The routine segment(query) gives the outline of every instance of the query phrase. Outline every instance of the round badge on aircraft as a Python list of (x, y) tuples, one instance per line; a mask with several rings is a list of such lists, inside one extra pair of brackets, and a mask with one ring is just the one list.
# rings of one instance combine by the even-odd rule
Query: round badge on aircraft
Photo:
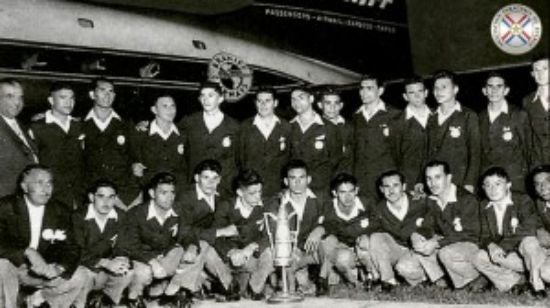
[(243, 60), (236, 56), (226, 52), (222, 52), (215, 55), (210, 62), (208, 68), (208, 79), (219, 83), (224, 93), (225, 101), (231, 102), (235, 102), (243, 98), (248, 93), (251, 88), (253, 74), (250, 68)]
[(499, 49), (509, 54), (516, 55), (520, 55), (531, 51), (540, 41), (542, 34), (542, 24), (540, 19), (536, 12), (529, 7), (521, 4), (511, 4), (504, 7), (497, 12), (492, 20), (491, 29), (491, 33), (493, 40)]

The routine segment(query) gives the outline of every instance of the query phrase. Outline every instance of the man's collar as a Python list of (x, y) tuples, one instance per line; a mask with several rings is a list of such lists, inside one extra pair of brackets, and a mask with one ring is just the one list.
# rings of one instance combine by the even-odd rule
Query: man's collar
[[(86, 215), (84, 219), (87, 220), (93, 220), (91, 219), (97, 220), (98, 218), (97, 213), (95, 209), (91, 203), (88, 206)], [(118, 215), (115, 209), (113, 208), (107, 215), (107, 219), (111, 219), (118, 220)]]
[(342, 212), (339, 206), (337, 198), (333, 198), (333, 206), (335, 210), (337, 216), (343, 219), (348, 220), (357, 216), (360, 211), (365, 211), (365, 210), (364, 206), (359, 197), (355, 197), (353, 207), (348, 215)]
[(210, 196), (210, 197), (205, 194), (204, 193), (200, 188), (198, 184), (196, 184), (195, 187), (196, 188), (197, 200), (203, 200), (208, 201), (218, 195), (218, 192), (215, 193), (215, 196)]
[(336, 125), (345, 124), (346, 122), (345, 118), (340, 115), (339, 114), (337, 118), (335, 119), (337, 120), (331, 120), (325, 117), (323, 117), (326, 121), (330, 121), (332, 123)]
[[(446, 204), (453, 202), (457, 202), (457, 186), (453, 183), (451, 183), (451, 184), (445, 197), (446, 197)], [(440, 204), (441, 202), (439, 197), (437, 196), (432, 195), (428, 197), (434, 200)]]
[(501, 104), (499, 109), (495, 111), (491, 110), (488, 105), (487, 109), (488, 111), (489, 112), (497, 116), (501, 114), (501, 113), (508, 114), (509, 114), (509, 106), (507, 101), (505, 99), (504, 102)]
[[(456, 111), (457, 112), (461, 112), (462, 110), (460, 102), (456, 101), (452, 108), (451, 112), (446, 115), (449, 116)], [(441, 106), (439, 106), (436, 111), (436, 113), (441, 114)]]
[[(405, 109), (405, 116), (406, 120), (407, 120), (413, 117), (422, 117), (416, 110), (409, 105), (407, 105)], [(426, 117), (430, 116), (432, 113), (430, 109), (429, 109), (427, 105), (424, 105), (424, 107), (427, 111), (427, 115)]]
[(154, 200), (151, 200), (148, 207), (148, 212), (146, 220), (151, 220), (149, 219), (156, 218), (159, 222), (162, 221), (163, 221), (171, 217), (178, 217), (178, 216), (172, 208), (169, 210), (165, 218), (160, 217), (157, 212), (155, 206)]
[(533, 102), (540, 98), (542, 101), (543, 89), (545, 86), (547, 90), (549, 86), (550, 85), (546, 85), (544, 86), (540, 86), (538, 87), (536, 92), (532, 100), (532, 102)]
[(37, 208), (44, 208), (44, 205), (40, 206), (36, 205), (30, 201), (26, 195), (23, 195), (25, 203), (28, 208), (30, 207)]
[[(240, 210), (248, 210), (243, 203), (241, 197), (237, 197), (236, 199), (235, 206), (234, 208)], [(252, 206), (252, 208), (258, 206), (263, 206), (263, 203), (260, 199), (260, 203), (256, 205)]]
[[(312, 121), (310, 125), (315, 123), (316, 124), (320, 125), (324, 125), (324, 123), (320, 115), (316, 112), (314, 112), (314, 120)], [(291, 123), (297, 122), (300, 126), (303, 126), (300, 120), (299, 116), (295, 116), (290, 122)]]
[(485, 208), (487, 209), (491, 207), (496, 207), (496, 205), (501, 204), (508, 206), (513, 205), (512, 195), (510, 192), (504, 199), (498, 202), (496, 202), (490, 201)]
[(210, 114), (206, 112), (203, 111), (203, 117), (206, 118), (214, 118), (219, 119), (220, 117), (222, 118), (224, 117), (224, 113), (219, 109), (217, 109), (217, 110)]
[[(292, 200), (290, 194), (290, 190), (287, 189), (283, 194), (282, 199), (282, 203), (285, 204), (288, 202), (292, 202)], [(318, 197), (308, 188), (307, 187), (306, 194), (306, 198), (316, 199)]]
[(62, 128), (63, 130), (68, 131), (70, 127), (70, 124), (73, 119), (73, 117), (69, 115), (66, 123), (62, 123), (59, 119), (54, 116), (52, 110), (49, 110), (45, 112), (45, 123), (50, 124), (54, 123), (55, 124)]
[[(381, 99), (378, 99), (372, 113), (370, 117), (371, 117), (379, 111), (387, 111), (385, 102)], [(365, 116), (367, 113), (366, 106), (367, 105), (363, 104), (356, 113), (363, 113)]]
[[(261, 117), (261, 116), (257, 114), (254, 118), (253, 122), (254, 123), (252, 124), (257, 126), (263, 123), (270, 123), (265, 119)], [(273, 115), (272, 120), (273, 121), (269, 124), (279, 123), (281, 122), (279, 118), (275, 115)]]
[(177, 134), (175, 135), (180, 135), (180, 133), (178, 129), (174, 123), (171, 123), (170, 129), (168, 133), (166, 134), (162, 131), (158, 125), (156, 120), (153, 120), (150, 125), (149, 134), (151, 136), (155, 134), (157, 134), (166, 140), (173, 133)]
[(95, 121), (104, 122), (109, 122), (114, 118), (119, 119), (117, 120), (122, 120), (122, 118), (118, 115), (114, 109), (111, 109), (111, 112), (105, 121), (103, 121), (97, 117), (96, 112), (95, 114), (93, 107), (86, 116), (85, 118), (85, 122), (86, 121), (90, 119), (94, 119)]

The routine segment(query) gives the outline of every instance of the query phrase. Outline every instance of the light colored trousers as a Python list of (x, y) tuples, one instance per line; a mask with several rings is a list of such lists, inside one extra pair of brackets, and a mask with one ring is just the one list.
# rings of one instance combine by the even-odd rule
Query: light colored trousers
[(86, 283), (81, 290), (74, 304), (75, 308), (84, 308), (89, 294), (93, 290), (100, 290), (112, 300), (116, 304), (120, 303), (121, 298), (124, 291), (129, 285), (133, 278), (134, 272), (132, 269), (124, 275), (120, 275), (120, 276), (105, 272), (103, 270), (96, 272), (81, 266), (81, 270), (87, 275), (87, 279)]
[(321, 278), (327, 279), (329, 285), (335, 285), (339, 283), (341, 276), (348, 282), (355, 285), (358, 283), (357, 278), (357, 269), (358, 257), (353, 247), (351, 247), (340, 241), (334, 236), (330, 235), (320, 242), (319, 253), (321, 260), (321, 269), (319, 274)]
[(378, 272), (381, 281), (387, 282), (395, 278), (394, 270), (407, 281), (410, 285), (414, 286), (427, 279), (427, 275), (424, 270), (424, 266), (431, 268), (438, 268), (436, 257), (422, 257), (415, 253), (410, 249), (397, 243), (393, 237), (387, 233), (373, 233), (370, 238), (370, 251), (372, 258), (374, 269)]
[(186, 263), (182, 261), (176, 264), (175, 275), (168, 285), (165, 291), (165, 295), (172, 295), (178, 292), (180, 288), (183, 288), (193, 292), (200, 290), (201, 286), (205, 280), (204, 270), (220, 280), (223, 286), (227, 289), (231, 283), (232, 279), (231, 269), (223, 261), (214, 248), (204, 241), (200, 241), (200, 252), (194, 263)]
[(446, 272), (447, 272), (455, 288), (459, 289), (462, 288), (472, 281), (479, 277), (479, 272), (474, 265), (474, 261), (480, 248), (476, 244), (469, 242), (455, 242), (457, 243), (450, 244), (442, 248), (437, 252), (438, 258)]
[(524, 237), (520, 244), (518, 252), (512, 252), (507, 254), (504, 260), (501, 264), (494, 263), (490, 258), (488, 251), (484, 250), (480, 250), (477, 254), (474, 263), (476, 269), (488, 278), (499, 291), (507, 291), (520, 281), (526, 270), (529, 271), (530, 282), (534, 290), (544, 290), (544, 284), (541, 278), (543, 264), (546, 258), (546, 255), (535, 236)]
[(84, 271), (79, 267), (68, 280), (60, 278), (49, 280), (31, 275), (26, 265), (23, 265), (18, 268), (14, 266), (11, 262), (6, 259), (0, 259), (0, 307), (5, 308), (17, 308), (17, 298), (19, 291), (19, 285), (34, 287), (40, 290), (43, 297), (51, 308), (67, 308), (71, 306), (76, 299), (79, 293), (86, 283), (87, 277)]
[(165, 278), (159, 279), (154, 279), (152, 270), (150, 265), (140, 262), (134, 260), (132, 261), (134, 274), (128, 287), (128, 299), (135, 299), (143, 294), (144, 289), (149, 286), (149, 296), (156, 297), (164, 294), (166, 287), (176, 272), (176, 270), (182, 258), (184, 251), (182, 247), (175, 247), (165, 254), (165, 255), (157, 257), (158, 261), (167, 274)]

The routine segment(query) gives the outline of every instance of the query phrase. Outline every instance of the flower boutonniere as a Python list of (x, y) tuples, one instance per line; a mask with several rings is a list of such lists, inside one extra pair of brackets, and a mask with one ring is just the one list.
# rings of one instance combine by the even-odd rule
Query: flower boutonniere
[(512, 231), (512, 233), (516, 234), (516, 230), (519, 224), (519, 221), (517, 217), (512, 217), (510, 224)]
[(462, 224), (461, 223), (461, 219), (458, 217), (456, 217), (453, 221), (454, 230), (457, 232), (462, 232), (463, 230)]
[(42, 233), (42, 238), (47, 241), (48, 241), (53, 244), (56, 241), (62, 241), (66, 240), (66, 235), (65, 230), (57, 229), (44, 229)]

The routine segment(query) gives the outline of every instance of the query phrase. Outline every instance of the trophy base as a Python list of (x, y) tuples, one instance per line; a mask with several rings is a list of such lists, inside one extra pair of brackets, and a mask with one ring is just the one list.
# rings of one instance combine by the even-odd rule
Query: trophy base
[(303, 296), (299, 294), (281, 293), (276, 293), (267, 299), (267, 303), (272, 304), (285, 303), (289, 303), (300, 302), (304, 300)]

